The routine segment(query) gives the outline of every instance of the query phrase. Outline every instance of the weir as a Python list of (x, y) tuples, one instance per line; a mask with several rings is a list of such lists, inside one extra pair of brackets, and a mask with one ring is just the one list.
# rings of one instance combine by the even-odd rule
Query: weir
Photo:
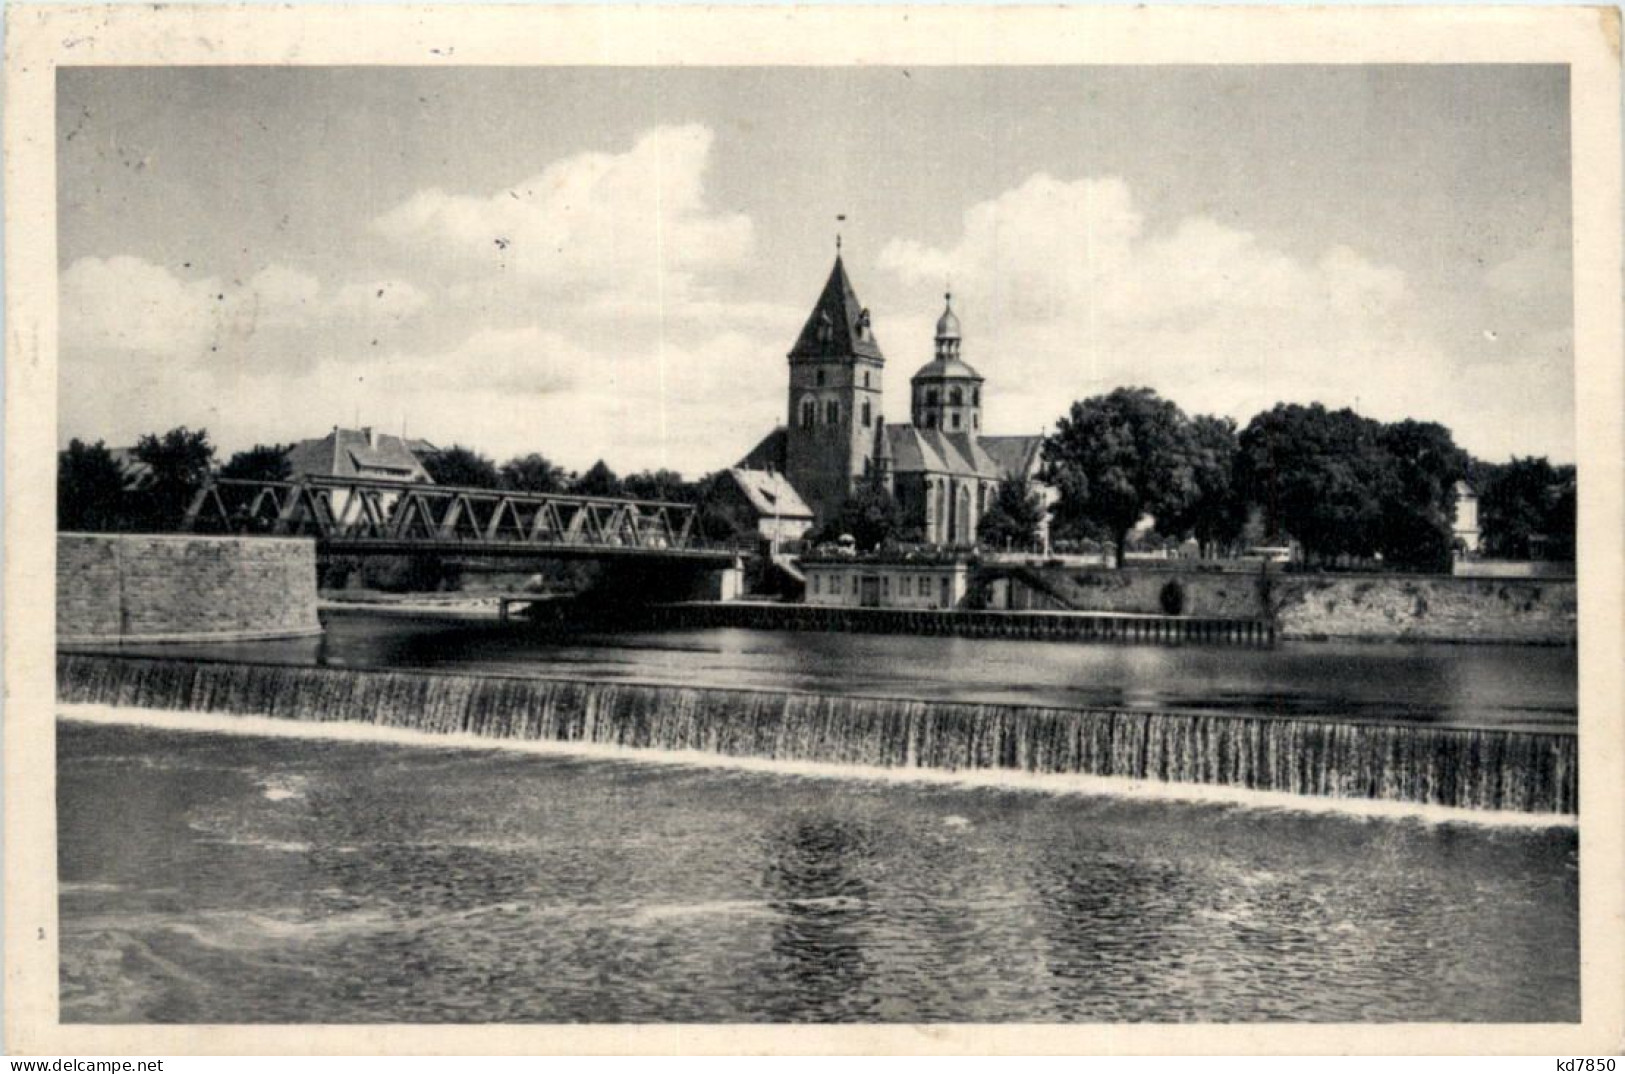
[(806, 762), (948, 770), (1005, 770), (1217, 785), (1314, 796), (1411, 802), (1469, 809), (1570, 814), (1578, 812), (1577, 736), (1549, 731), (1445, 727), (1307, 718), (1056, 708), (428, 672), (268, 665), (62, 653), (56, 658), (59, 702), (273, 717), (299, 721), (348, 721), (429, 732), (467, 733), (499, 739), (570, 742)]

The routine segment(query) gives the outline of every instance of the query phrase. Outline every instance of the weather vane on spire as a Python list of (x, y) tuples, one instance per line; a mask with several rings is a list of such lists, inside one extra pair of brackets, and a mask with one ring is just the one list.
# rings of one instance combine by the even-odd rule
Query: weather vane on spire
[[(840, 230), (838, 228), (836, 238), (836, 243), (837, 253), (840, 253), (842, 246), (842, 238)], [(846, 219), (845, 214), (838, 214), (836, 218), (838, 223), (843, 223)]]

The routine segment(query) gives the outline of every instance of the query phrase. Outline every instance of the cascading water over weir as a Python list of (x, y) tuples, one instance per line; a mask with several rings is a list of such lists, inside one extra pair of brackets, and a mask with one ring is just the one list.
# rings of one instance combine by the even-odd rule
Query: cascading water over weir
[(269, 717), (298, 721), (346, 721), (435, 733), (465, 733), (496, 739), (581, 743), (800, 762), (959, 771), (1003, 770), (1216, 785), (1313, 796), (1420, 803), (1465, 809), (1574, 814), (1578, 806), (1577, 739), (1572, 733), (1285, 717), (1052, 708), (793, 693), (429, 672), (248, 664), (66, 653), (57, 655), (58, 702)]

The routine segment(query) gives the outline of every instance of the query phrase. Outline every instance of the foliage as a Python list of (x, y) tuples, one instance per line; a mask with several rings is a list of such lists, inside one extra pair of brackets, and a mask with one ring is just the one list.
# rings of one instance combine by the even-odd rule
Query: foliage
[(124, 474), (111, 453), (101, 441), (89, 446), (75, 438), (58, 456), (57, 485), (57, 527), (59, 532), (107, 532), (122, 528), (126, 509)]
[(1455, 445), (1449, 430), (1438, 424), (1406, 420), (1382, 427), (1379, 439), (1386, 476), (1379, 491), (1382, 503), (1378, 547), (1386, 562), (1396, 565), (1435, 570), (1449, 570), (1452, 551), (1456, 498), (1455, 487), (1468, 470), (1468, 455)]
[(1114, 540), (1120, 556), (1129, 531), (1146, 513), (1158, 517), (1178, 515), (1198, 493), (1191, 464), (1187, 420), (1178, 407), (1146, 388), (1123, 388), (1073, 404), (1044, 445), (1045, 478), (1061, 492), (1055, 512), (1059, 533), (1069, 536), (1105, 534)]
[(1199, 415), (1192, 418), (1186, 428), (1186, 450), (1195, 494), (1184, 503), (1156, 516), (1157, 530), (1170, 537), (1195, 537), (1204, 555), (1212, 555), (1219, 545), (1233, 545), (1240, 537), (1247, 521), (1248, 504), (1236, 480), (1236, 462), (1239, 446), (1235, 422), (1228, 418)]
[(235, 453), (220, 469), (218, 476), (229, 479), (284, 481), (291, 476), (291, 468), (286, 457), (291, 445), (256, 445), (245, 451)]
[(698, 485), (684, 481), (680, 473), (663, 468), (655, 471), (646, 470), (626, 477), (623, 482), (624, 494), (635, 499), (685, 503), (697, 502)]
[(758, 533), (757, 519), (754, 511), (739, 492), (733, 480), (726, 470), (719, 470), (703, 477), (692, 485), (693, 495), (698, 506), (695, 524), (699, 535), (704, 539), (712, 541), (733, 541), (754, 536)]
[(1045, 509), (1041, 496), (1033, 489), (1030, 481), (1025, 476), (1011, 476), (1000, 481), (995, 496), (978, 524), (978, 537), (982, 543), (994, 548), (1027, 547), (1033, 543), (1044, 520)]
[(1545, 554), (1554, 558), (1571, 558), (1575, 552), (1575, 472), (1572, 466), (1555, 467), (1544, 457), (1514, 458), (1506, 464), (1487, 467), (1479, 495), (1480, 525), (1485, 550), (1493, 556), (1522, 559), (1532, 556), (1536, 538), (1545, 539)]
[(482, 488), (502, 488), (502, 478), (492, 460), (472, 449), (456, 444), (422, 456), (422, 464), (437, 485)]
[(150, 467), (151, 479), (141, 491), (132, 497), (131, 520), (137, 529), (148, 532), (165, 532), (179, 529), (190, 504), (209, 477), (214, 454), (205, 429), (193, 431), (183, 426), (169, 430), (161, 436), (142, 435), (133, 451), (135, 458)]
[(514, 458), (503, 464), (500, 470), (500, 479), (503, 487), (515, 491), (539, 493), (559, 492), (564, 489), (567, 478), (564, 470), (539, 453), (531, 453), (526, 455)]
[(1381, 425), (1345, 409), (1332, 412), (1319, 405), (1281, 404), (1254, 417), (1240, 436), (1236, 478), (1248, 499), (1262, 507), (1267, 541), (1277, 545), (1290, 533), (1312, 557), (1369, 556), (1379, 547), (1383, 513), (1383, 488), (1386, 478)]
[(576, 495), (599, 497), (620, 497), (624, 495), (623, 483), (601, 458), (592, 465), (588, 470), (573, 481), (570, 491)]
[(903, 511), (892, 494), (877, 475), (864, 479), (842, 505), (838, 513), (823, 528), (815, 539), (823, 541), (835, 540), (844, 535), (851, 535), (859, 550), (870, 551), (883, 545), (896, 543), (910, 536)]

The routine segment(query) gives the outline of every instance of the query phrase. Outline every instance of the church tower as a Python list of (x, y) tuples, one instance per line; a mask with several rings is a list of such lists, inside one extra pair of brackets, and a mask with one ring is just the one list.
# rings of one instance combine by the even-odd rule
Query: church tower
[(788, 356), (790, 370), (785, 464), (787, 478), (815, 514), (815, 524), (822, 525), (832, 517), (872, 465), (881, 424), (883, 356), (872, 329), (869, 311), (858, 302), (837, 248), (836, 262), (815, 306)]
[(962, 337), (959, 321), (951, 307), (951, 293), (946, 296), (946, 307), (936, 326), (935, 339), (935, 357), (911, 377), (911, 424), (920, 429), (936, 429), (951, 433), (981, 434), (981, 390), (985, 379), (960, 357)]

